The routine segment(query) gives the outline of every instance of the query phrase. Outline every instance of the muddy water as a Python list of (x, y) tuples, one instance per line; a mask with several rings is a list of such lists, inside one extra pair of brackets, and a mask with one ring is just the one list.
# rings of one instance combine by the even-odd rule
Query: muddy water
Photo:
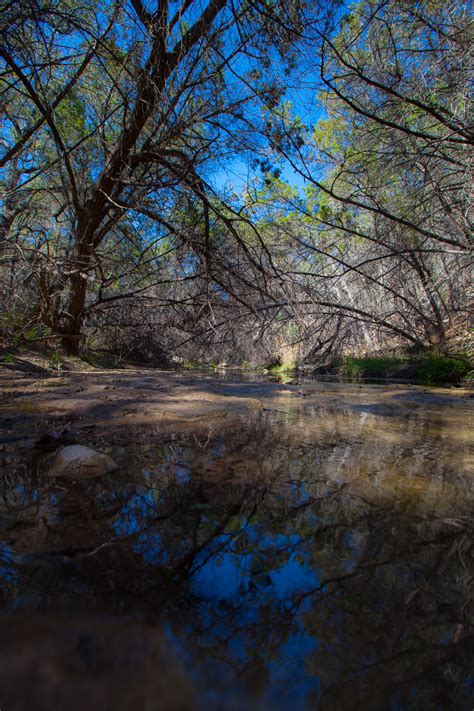
[[(3, 451), (0, 510), (0, 704), (1, 710), (106, 709), (472, 709), (474, 704), (472, 600), (474, 590), (473, 527), (474, 493), (469, 423), (473, 400), (423, 388), (313, 385), (295, 386), (200, 379), (106, 378), (91, 385), (89, 376), (37, 394), (32, 382), (14, 399), (20, 418), (7, 417), (2, 431)], [(53, 421), (62, 425), (73, 420), (79, 442), (111, 455), (119, 465), (118, 472), (92, 480), (50, 479), (46, 472), (53, 453), (36, 446), (33, 439)], [(109, 410), (104, 410), (104, 387), (115, 390)], [(138, 402), (130, 408), (132, 390)]]

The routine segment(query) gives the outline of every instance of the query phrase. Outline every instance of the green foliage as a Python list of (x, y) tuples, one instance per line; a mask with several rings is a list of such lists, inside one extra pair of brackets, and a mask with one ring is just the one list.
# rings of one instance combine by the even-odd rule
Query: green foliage
[(54, 351), (50, 356), (48, 365), (51, 368), (59, 372), (59, 371), (63, 370), (64, 366), (62, 355), (60, 351)]
[(38, 338), (41, 334), (42, 329), (41, 329), (39, 325), (35, 325), (28, 329), (25, 335), (27, 340), (34, 340)]
[[(97, 318), (120, 339), (121, 323), (137, 322), (160, 332), (162, 324), (176, 344), (178, 330), (199, 333), (207, 315), (200, 298), (205, 292), (217, 334), (228, 328), (229, 315), (239, 329), (246, 308), (273, 341), (259, 351), (281, 355), (270, 372), (290, 372), (308, 337), (308, 352), (344, 346), (383, 349), (385, 334), (434, 348), (458, 329), (452, 315), (466, 314), (468, 226), (466, 147), (469, 143), (467, 58), (472, 28), (464, 8), (437, 0), (415, 3), (386, 2), (281, 3), (276, 0), (242, 4), (236, 14), (213, 14), (184, 2), (168, 3), (178, 21), (147, 27), (132, 6), (62, 0), (40, 6), (43, 12), (29, 17), (27, 5), (8, 9), (14, 24), (4, 38), (29, 84), (2, 59), (3, 108), (7, 111), (2, 150), (18, 142), (14, 160), (0, 175), (7, 217), (15, 216), (6, 236), (10, 312), (18, 302), (22, 316), (0, 321), (0, 334), (8, 348), (51, 335), (33, 324), (43, 318), (44, 328), (78, 337), (85, 327), (102, 344)], [(380, 377), (407, 364), (345, 360), (339, 367), (346, 377)], [(429, 381), (460, 376), (459, 366), (419, 363), (419, 377)], [(221, 189), (221, 171), (243, 173), (247, 162), (248, 188)], [(302, 45), (296, 40), (304, 27), (312, 28), (304, 45), (304, 85), (291, 92)], [(192, 28), (193, 43), (184, 42), (176, 54), (170, 50)], [(201, 359), (209, 343), (199, 342), (194, 353)], [(286, 183), (291, 172), (298, 177), (298, 188)], [(63, 340), (69, 351), (84, 340)], [(232, 25), (234, 20), (246, 28), (241, 35)], [(163, 48), (170, 51), (170, 61), (162, 62)], [(185, 367), (198, 368), (204, 364), (192, 360)], [(255, 357), (238, 348), (238, 357)], [(305, 60), (314, 54), (312, 70)]]
[(469, 376), (471, 369), (467, 362), (459, 358), (445, 356), (437, 354), (430, 353), (422, 355), (410, 357), (378, 357), (356, 358), (347, 356), (341, 359), (337, 372), (340, 377), (356, 380), (371, 379), (397, 378), (431, 384), (441, 384), (458, 383)]
[(186, 370), (190, 370), (201, 369), (210, 367), (210, 366), (202, 361), (198, 360), (186, 360), (182, 365), (182, 367)]
[(421, 359), (416, 368), (415, 375), (416, 379), (428, 383), (459, 383), (463, 378), (467, 376), (471, 369), (467, 362), (459, 359), (433, 354), (429, 354)]
[(14, 349), (19, 347), (26, 342), (33, 342), (46, 337), (51, 333), (50, 329), (45, 325), (40, 323), (32, 323), (32, 312), (21, 312), (14, 309), (6, 310), (0, 313), (0, 337), (4, 344)]
[(391, 374), (407, 362), (402, 358), (356, 358), (347, 356), (341, 359), (338, 369), (338, 373), (341, 377), (358, 380), (365, 378), (379, 378), (390, 377)]
[(85, 109), (85, 103), (83, 99), (72, 93), (65, 98), (56, 111), (56, 124), (61, 133), (69, 141), (77, 141), (85, 135), (86, 128)]
[(24, 327), (24, 316), (14, 311), (5, 311), (0, 314), (0, 336), (4, 343), (9, 345), (15, 348), (19, 345), (21, 329)]
[(271, 362), (265, 366), (265, 370), (266, 370), (273, 375), (277, 375), (292, 372), (296, 369), (296, 365), (294, 361), (282, 361), (278, 360)]
[(299, 326), (296, 322), (290, 322), (288, 326), (288, 337), (293, 340), (300, 338), (301, 334), (301, 330)]

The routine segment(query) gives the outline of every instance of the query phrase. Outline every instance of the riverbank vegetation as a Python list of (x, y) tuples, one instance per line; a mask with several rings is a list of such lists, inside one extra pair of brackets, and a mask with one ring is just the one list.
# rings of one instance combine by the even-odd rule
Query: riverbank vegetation
[(381, 379), (385, 378), (408, 380), (431, 384), (458, 383), (462, 381), (468, 382), (472, 380), (472, 370), (467, 359), (462, 359), (458, 357), (449, 357), (429, 353), (418, 356), (414, 356), (377, 358), (373, 357), (363, 358), (356, 358), (348, 356), (341, 358), (335, 365), (337, 374), (342, 377), (356, 380), (369, 379)]
[[(287, 370), (290, 366), (335, 367), (348, 377), (378, 377), (409, 370), (415, 378), (430, 382), (459, 381), (469, 373), (472, 354), (469, 277), (471, 247), (470, 186), (473, 135), (469, 101), (471, 22), (468, 3), (437, 0), (337, 2), (211, 0), (208, 4), (186, 0), (98, 2), (92, 1), (28, 0), (3, 4), (0, 76), (3, 116), (0, 147), (0, 331), (5, 359), (23, 347), (48, 350), (50, 362), (99, 352), (117, 359), (161, 365), (170, 363), (241, 364)], [(360, 360), (376, 353), (382, 360)]]

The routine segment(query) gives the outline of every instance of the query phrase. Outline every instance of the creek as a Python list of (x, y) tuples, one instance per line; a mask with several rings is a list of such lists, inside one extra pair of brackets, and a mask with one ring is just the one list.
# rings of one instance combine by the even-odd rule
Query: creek
[[(4, 422), (0, 512), (0, 708), (4, 711), (82, 709), (273, 709), (465, 709), (471, 711), (474, 703), (473, 562), (474, 489), (469, 421), (472, 399), (421, 387), (298, 383), (286, 386), (254, 378), (149, 375), (138, 380), (122, 375), (96, 377), (89, 391), (86, 376), (48, 390), (30, 382), (30, 412)], [(116, 472), (91, 479), (52, 479), (47, 472), (52, 453), (33, 445), (27, 437), (51, 425), (48, 413), (62, 425), (73, 420), (80, 441), (110, 455), (119, 466)], [(104, 397), (110, 400), (110, 412), (104, 411)], [(131, 408), (131, 391), (139, 404)]]

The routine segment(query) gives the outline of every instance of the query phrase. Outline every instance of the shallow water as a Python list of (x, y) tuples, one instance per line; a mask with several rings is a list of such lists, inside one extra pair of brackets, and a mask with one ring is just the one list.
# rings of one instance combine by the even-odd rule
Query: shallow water
[(114, 474), (88, 481), (52, 480), (46, 476), (49, 455), (30, 448), (19, 449), (2, 476), (0, 509), (0, 709), (14, 709), (470, 709), (474, 704), (472, 601), (474, 573), (472, 455), (465, 412), (424, 402), (422, 388), (410, 409), (395, 400), (386, 406), (368, 386), (350, 403), (279, 407), (236, 413), (225, 427), (213, 418), (187, 429), (157, 423), (94, 439), (93, 445), (114, 457), (121, 468)]

